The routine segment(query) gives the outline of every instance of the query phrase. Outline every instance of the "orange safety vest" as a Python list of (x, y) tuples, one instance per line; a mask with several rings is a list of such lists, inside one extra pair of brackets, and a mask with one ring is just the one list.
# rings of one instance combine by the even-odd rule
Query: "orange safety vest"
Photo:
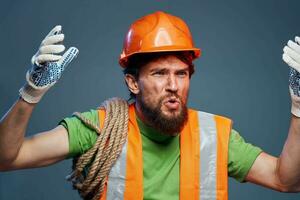
[[(228, 172), (227, 168), (228, 158), (228, 148), (229, 136), (231, 129), (231, 120), (224, 117), (190, 109), (188, 111), (188, 121), (180, 134), (180, 200), (228, 200)], [(120, 155), (110, 172), (108, 178), (105, 188), (100, 200), (112, 200), (116, 199), (133, 200), (143, 200), (143, 170), (142, 147), (142, 142), (140, 132), (136, 120), (134, 104), (129, 105), (129, 114), (128, 133), (127, 140), (123, 147)], [(105, 110), (99, 110), (99, 117), (100, 125), (102, 128), (105, 117)]]

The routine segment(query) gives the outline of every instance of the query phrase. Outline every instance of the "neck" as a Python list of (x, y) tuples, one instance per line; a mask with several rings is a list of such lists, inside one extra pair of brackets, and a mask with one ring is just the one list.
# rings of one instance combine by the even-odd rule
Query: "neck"
[(149, 122), (147, 120), (144, 115), (140, 105), (138, 101), (135, 101), (134, 105), (135, 107), (136, 114), (141, 121), (145, 124), (149, 126), (151, 126)]

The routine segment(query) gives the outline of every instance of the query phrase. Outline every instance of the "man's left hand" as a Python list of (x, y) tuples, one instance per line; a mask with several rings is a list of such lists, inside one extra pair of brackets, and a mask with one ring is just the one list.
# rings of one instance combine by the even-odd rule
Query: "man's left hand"
[(284, 51), (282, 58), (290, 67), (289, 84), (289, 89), (291, 97), (292, 103), (291, 113), (296, 116), (300, 118), (300, 44), (300, 37), (296, 36), (295, 38), (295, 42), (291, 40), (289, 40), (287, 44), (283, 49), (283, 53)]

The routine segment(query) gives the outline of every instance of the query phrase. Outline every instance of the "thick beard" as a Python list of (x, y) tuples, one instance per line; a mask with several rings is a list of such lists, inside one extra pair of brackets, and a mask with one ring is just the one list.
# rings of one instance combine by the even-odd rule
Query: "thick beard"
[[(148, 124), (165, 135), (172, 136), (176, 136), (180, 133), (184, 126), (187, 121), (188, 117), (186, 104), (183, 104), (181, 99), (178, 95), (174, 94), (165, 96), (160, 99), (158, 104), (154, 107), (153, 108), (149, 105), (143, 100), (142, 94), (138, 94), (136, 97), (146, 121)], [(180, 100), (181, 104), (181, 110), (179, 114), (175, 116), (169, 117), (163, 114), (161, 110), (163, 100), (167, 97), (169, 97), (170, 96), (175, 96)]]

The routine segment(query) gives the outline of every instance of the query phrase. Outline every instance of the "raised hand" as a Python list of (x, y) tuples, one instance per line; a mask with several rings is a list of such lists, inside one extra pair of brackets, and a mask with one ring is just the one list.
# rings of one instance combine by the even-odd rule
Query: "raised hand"
[(290, 66), (289, 83), (289, 89), (291, 97), (292, 103), (291, 113), (300, 118), (300, 37), (296, 36), (295, 38), (295, 42), (290, 40), (289, 40), (287, 44), (283, 49), (284, 52), (282, 57), (285, 62)]
[(53, 86), (60, 78), (63, 72), (68, 65), (78, 54), (78, 49), (74, 47), (70, 47), (63, 55), (59, 55), (65, 50), (65, 46), (62, 43), (64, 39), (64, 35), (62, 32), (62, 27), (59, 25), (54, 27), (44, 39), (35, 55), (31, 58), (32, 65), (31, 69), (27, 70), (26, 77), (27, 82), (20, 90), (20, 95), (23, 99), (29, 103), (35, 103), (39, 102), (39, 101), (49, 88)]

